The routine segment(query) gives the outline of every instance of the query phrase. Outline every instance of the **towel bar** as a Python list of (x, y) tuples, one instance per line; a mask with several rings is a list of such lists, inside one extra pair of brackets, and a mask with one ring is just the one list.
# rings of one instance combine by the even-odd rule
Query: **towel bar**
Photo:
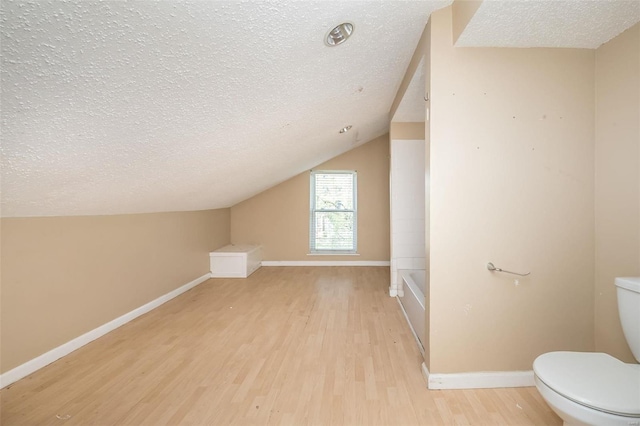
[(526, 276), (530, 275), (530, 272), (524, 273), (525, 274), (505, 270), (495, 267), (493, 263), (489, 262), (488, 264), (487, 262), (487, 269), (490, 271), (494, 271), (507, 273), (516, 275), (521, 276)]

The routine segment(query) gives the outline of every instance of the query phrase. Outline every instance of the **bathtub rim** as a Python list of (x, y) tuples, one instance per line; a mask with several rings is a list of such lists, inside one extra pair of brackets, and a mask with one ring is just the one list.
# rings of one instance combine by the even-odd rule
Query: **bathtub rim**
[[(416, 298), (422, 309), (425, 310), (426, 308), (425, 306), (426, 300), (425, 296), (412, 276), (412, 274), (418, 273), (425, 274), (425, 280), (426, 278), (426, 270), (422, 269), (405, 269), (403, 270), (398, 270), (399, 276), (400, 276), (404, 293), (405, 287), (405, 283), (407, 287), (408, 287), (414, 298)], [(406, 297), (406, 292), (405, 294), (401, 297)], [(426, 282), (425, 285), (426, 288)]]

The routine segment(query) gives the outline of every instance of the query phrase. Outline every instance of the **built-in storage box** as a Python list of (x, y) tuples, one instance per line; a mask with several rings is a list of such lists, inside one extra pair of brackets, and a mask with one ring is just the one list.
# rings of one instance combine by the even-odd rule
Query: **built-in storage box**
[(210, 253), (210, 268), (213, 278), (246, 278), (261, 266), (261, 247), (250, 245), (228, 245)]

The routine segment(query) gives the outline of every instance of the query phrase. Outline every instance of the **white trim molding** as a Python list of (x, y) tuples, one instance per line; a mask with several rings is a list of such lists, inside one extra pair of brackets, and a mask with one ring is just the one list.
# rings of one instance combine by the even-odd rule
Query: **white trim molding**
[(154, 309), (211, 278), (211, 272), (200, 277), (164, 295), (117, 318), (39, 356), (19, 366), (0, 375), (0, 388), (6, 387), (65, 356), (72, 352), (144, 314)]
[(429, 389), (466, 389), (499, 388), (528, 387), (535, 386), (534, 375), (533, 370), (525, 371), (504, 371), (437, 374), (429, 373), (425, 363), (422, 363), (422, 372)]
[(262, 266), (332, 266), (390, 266), (390, 261), (262, 261)]

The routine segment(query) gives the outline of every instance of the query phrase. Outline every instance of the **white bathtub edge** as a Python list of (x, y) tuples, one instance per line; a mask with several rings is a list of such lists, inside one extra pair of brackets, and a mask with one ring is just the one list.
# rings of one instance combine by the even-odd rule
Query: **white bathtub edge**
[[(398, 287), (399, 299), (406, 319), (412, 330), (413, 334), (418, 337), (418, 341), (421, 342), (425, 335), (425, 306), (426, 302), (425, 297), (418, 285), (414, 280), (413, 274), (420, 271), (416, 270), (400, 270), (400, 275), (401, 283)], [(419, 342), (419, 348), (423, 351), (423, 344)], [(400, 288), (403, 288), (403, 295), (400, 294)]]
[(396, 299), (406, 320), (411, 332), (420, 351), (423, 357), (425, 355), (423, 346), (418, 336), (417, 335), (415, 330), (409, 319), (408, 315), (399, 297), (396, 297)]
[(422, 292), (418, 285), (414, 280), (410, 273), (405, 274), (401, 274), (402, 282), (403, 280), (402, 286), (404, 290), (405, 284), (411, 294), (418, 303), (422, 311), (425, 311), (425, 302), (426, 304), (425, 296)]

